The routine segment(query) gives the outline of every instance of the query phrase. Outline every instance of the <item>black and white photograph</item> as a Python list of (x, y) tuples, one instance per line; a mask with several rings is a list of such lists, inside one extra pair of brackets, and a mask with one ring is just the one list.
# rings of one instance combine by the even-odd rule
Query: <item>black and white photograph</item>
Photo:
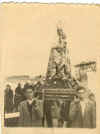
[(4, 79), (3, 81), (4, 101), (4, 127), (27, 127), (58, 128), (84, 128), (95, 129), (97, 126), (96, 120), (97, 122), (97, 106), (96, 97), (98, 88), (97, 85), (97, 68), (100, 49), (100, 16), (100, 8), (95, 6), (82, 5), (54, 4), (4, 4), (0, 9), (0, 18), (2, 18), (2, 27), (3, 25), (2, 40), (0, 39), (2, 46), (2, 75)]

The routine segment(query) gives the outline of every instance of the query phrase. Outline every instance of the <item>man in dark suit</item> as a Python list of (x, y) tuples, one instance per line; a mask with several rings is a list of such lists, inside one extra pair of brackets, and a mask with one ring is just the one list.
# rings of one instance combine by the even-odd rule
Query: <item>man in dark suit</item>
[(6, 87), (4, 97), (4, 112), (7, 113), (11, 113), (13, 109), (13, 92), (10, 85), (8, 84)]
[(70, 107), (69, 118), (71, 122), (70, 125), (70, 127), (75, 128), (95, 128), (96, 126), (96, 109), (95, 104), (91, 102), (88, 98), (88, 94), (86, 90), (84, 89), (82, 89), (78, 91), (78, 93), (79, 99), (76, 99), (76, 97), (72, 103), (71, 103)]
[(42, 125), (42, 111), (40, 109), (38, 101), (35, 97), (34, 99), (34, 92), (32, 88), (30, 87), (28, 87), (24, 89), (25, 94), (26, 98), (26, 100), (20, 103), (18, 107), (18, 111), (20, 112), (20, 118), (19, 116), (18, 126), (23, 126), (30, 127), (34, 126), (32, 127), (41, 127)]
[[(8, 84), (7, 83), (6, 88), (4, 94), (4, 111), (5, 115), (7, 113), (12, 113), (13, 111), (14, 106), (13, 101), (13, 92), (10, 85)], [(7, 118), (9, 119), (5, 119), (4, 124), (5, 122), (5, 126), (8, 126), (6, 127), (11, 126), (13, 125), (12, 120), (13, 119)]]
[(60, 125), (61, 123), (60, 127), (69, 127), (69, 123), (68, 125), (69, 121), (69, 111), (70, 105), (70, 101), (64, 101), (61, 105), (60, 115), (61, 117), (59, 121)]
[(15, 110), (16, 111), (18, 111), (18, 106), (20, 103), (21, 102), (25, 100), (24, 93), (23, 95), (23, 90), (20, 83), (18, 83), (18, 85), (15, 90), (14, 102)]

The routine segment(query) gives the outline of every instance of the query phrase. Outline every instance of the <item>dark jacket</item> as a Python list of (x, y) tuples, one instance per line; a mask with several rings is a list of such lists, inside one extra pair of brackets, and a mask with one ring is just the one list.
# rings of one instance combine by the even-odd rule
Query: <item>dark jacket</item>
[(61, 112), (60, 110), (61, 119), (64, 121), (69, 121), (69, 111), (70, 105), (70, 101), (68, 101), (64, 102), (61, 106)]
[(86, 105), (84, 115), (83, 117), (82, 112), (81, 106), (79, 101), (79, 103), (72, 102), (70, 106), (70, 108), (69, 117), (71, 122), (70, 127), (75, 128), (95, 128), (96, 126), (96, 108), (94, 104), (89, 101), (88, 102)]
[(31, 126), (36, 127), (41, 127), (42, 125), (42, 113), (40, 109), (35, 109), (35, 105), (34, 107), (33, 103), (31, 109), (28, 104), (27, 100), (24, 101), (19, 104), (18, 110), (20, 113), (19, 121), (18, 122), (18, 126), (22, 126), (33, 127)]
[(24, 95), (23, 89), (19, 86), (18, 86), (15, 91), (14, 101), (14, 105), (16, 109), (17, 112), (18, 110), (18, 105), (23, 101), (26, 99)]
[(13, 92), (10, 88), (9, 90), (5, 89), (4, 100), (4, 109), (5, 113), (11, 113), (13, 109)]

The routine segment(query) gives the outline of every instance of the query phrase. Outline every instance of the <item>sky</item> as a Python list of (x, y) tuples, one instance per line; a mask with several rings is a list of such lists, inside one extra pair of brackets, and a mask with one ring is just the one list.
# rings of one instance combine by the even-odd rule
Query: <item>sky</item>
[(49, 5), (45, 4), (41, 4), (40, 6), (37, 4), (15, 4), (11, 3), (13, 4), (2, 4), (0, 7), (0, 29), (3, 31), (0, 33), (1, 61), (1, 69), (2, 75), (8, 76), (15, 75), (31, 75), (35, 76), (36, 75), (45, 74), (47, 70), (48, 61), (51, 47), (55, 45), (57, 41), (57, 37), (56, 30), (58, 24), (60, 23), (62, 26), (66, 35), (67, 35), (67, 41), (69, 49), (71, 61), (71, 64), (74, 65), (86, 60), (94, 60), (98, 58), (99, 57), (100, 47), (100, 36), (99, 38), (100, 32), (100, 7), (98, 6), (90, 6), (84, 5), (86, 6), (79, 5), (75, 6), (75, 5), (63, 5), (58, 4), (56, 7), (54, 4)]

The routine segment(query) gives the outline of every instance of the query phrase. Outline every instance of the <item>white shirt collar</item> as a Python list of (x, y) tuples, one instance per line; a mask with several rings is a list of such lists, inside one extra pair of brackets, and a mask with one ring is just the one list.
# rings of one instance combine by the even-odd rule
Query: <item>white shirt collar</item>
[(33, 99), (31, 100), (27, 99), (27, 101), (29, 104), (33, 104), (31, 103), (35, 100)]

